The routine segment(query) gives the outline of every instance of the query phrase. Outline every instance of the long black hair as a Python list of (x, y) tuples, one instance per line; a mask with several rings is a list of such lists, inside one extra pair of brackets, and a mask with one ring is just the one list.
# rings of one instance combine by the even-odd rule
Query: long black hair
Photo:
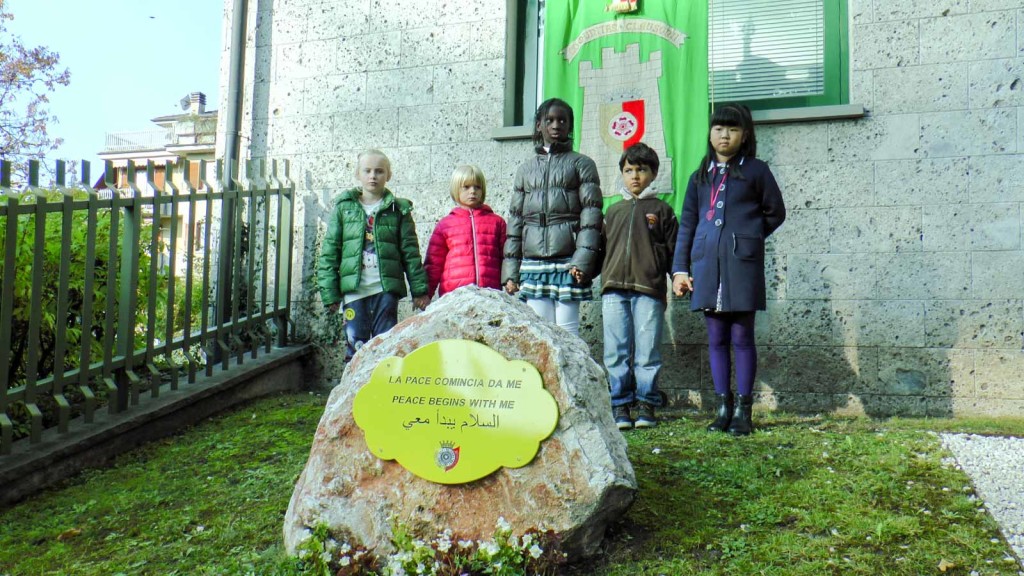
[(545, 144), (542, 132), (538, 127), (542, 119), (552, 107), (561, 107), (568, 111), (568, 129), (566, 139), (571, 142), (574, 136), (574, 113), (572, 107), (565, 101), (559, 98), (549, 98), (539, 105), (535, 114), (534, 123), (534, 132), (532, 137), (534, 145), (541, 146)]
[(709, 134), (706, 144), (707, 148), (705, 156), (702, 160), (697, 175), (697, 180), (702, 183), (708, 183), (708, 168), (718, 161), (716, 153), (710, 142), (710, 129), (714, 126), (740, 127), (744, 132), (744, 140), (735, 156), (729, 160), (728, 167), (730, 176), (740, 180), (744, 179), (739, 163), (742, 158), (755, 158), (757, 145), (754, 127), (750, 110), (745, 105), (734, 103), (727, 103), (715, 108), (709, 119)]

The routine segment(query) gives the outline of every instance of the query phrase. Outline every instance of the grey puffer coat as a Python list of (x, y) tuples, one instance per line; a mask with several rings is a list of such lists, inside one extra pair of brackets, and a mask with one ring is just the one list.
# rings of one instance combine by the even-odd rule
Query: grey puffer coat
[(570, 263), (582, 271), (589, 282), (599, 271), (601, 259), (602, 197), (596, 164), (588, 157), (572, 151), (570, 143), (554, 143), (549, 152), (538, 146), (537, 155), (520, 165), (515, 177), (513, 193), (508, 218), (507, 238), (504, 247), (504, 259), (502, 269), (502, 284), (509, 280), (518, 283), (522, 259), (539, 259), (570, 258)]

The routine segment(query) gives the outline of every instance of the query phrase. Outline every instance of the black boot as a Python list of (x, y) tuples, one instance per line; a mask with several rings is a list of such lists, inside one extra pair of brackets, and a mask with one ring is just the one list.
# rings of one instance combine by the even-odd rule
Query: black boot
[(733, 414), (731, 422), (728, 428), (728, 432), (735, 436), (745, 436), (751, 434), (753, 430), (751, 414), (752, 410), (753, 399), (752, 395), (737, 395), (738, 401), (735, 406), (735, 410)]
[(715, 419), (712, 423), (708, 425), (707, 430), (713, 432), (725, 432), (729, 427), (731, 417), (733, 410), (733, 396), (731, 392), (726, 394), (715, 394), (718, 401), (718, 406)]

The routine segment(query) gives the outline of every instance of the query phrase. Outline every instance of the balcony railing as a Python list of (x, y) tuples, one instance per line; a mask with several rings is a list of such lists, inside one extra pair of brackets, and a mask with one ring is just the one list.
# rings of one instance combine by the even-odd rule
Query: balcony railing
[(155, 150), (160, 150), (173, 143), (173, 133), (169, 130), (161, 130), (157, 131), (125, 132), (106, 133), (103, 153), (114, 152), (125, 152)]
[[(57, 187), (45, 190), (38, 187), (38, 165), (30, 162), (27, 188), (11, 189), (11, 163), (0, 162), (0, 455), (40, 444), (44, 431), (53, 428), (61, 436), (95, 420), (103, 407), (110, 415), (130, 410), (165, 391), (184, 387), (288, 343), (294, 187), (288, 177), (288, 164), (247, 162), (242, 178), (228, 178), (234, 171), (217, 162), (217, 180), (194, 189), (186, 180), (181, 190), (172, 183), (175, 164), (166, 164), (166, 184), (158, 189), (154, 182), (154, 164), (127, 166), (129, 189), (99, 191), (88, 188), (89, 166), (82, 165), (82, 185), (66, 187), (63, 163), (57, 163)], [(144, 196), (135, 184), (137, 170), (143, 170), (155, 195)], [(107, 188), (114, 188), (114, 171), (108, 161), (105, 176)], [(173, 216), (163, 220), (142, 217), (145, 210)], [(199, 162), (198, 174), (207, 175), (206, 162)]]

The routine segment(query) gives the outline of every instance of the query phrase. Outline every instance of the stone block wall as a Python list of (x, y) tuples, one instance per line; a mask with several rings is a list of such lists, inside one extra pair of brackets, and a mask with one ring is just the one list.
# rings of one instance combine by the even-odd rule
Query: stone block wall
[[(770, 163), (783, 188), (791, 216), (768, 244), (769, 306), (758, 318), (760, 366), (756, 391), (762, 405), (790, 410), (913, 415), (1024, 414), (1024, 261), (1021, 206), (1024, 202), (1024, 0), (850, 0), (850, 103), (863, 104), (869, 113), (858, 119), (796, 122), (758, 126), (759, 155)], [(289, 158), (299, 194), (296, 212), (294, 307), (299, 336), (323, 345), (326, 378), (341, 375), (331, 348), (341, 326), (324, 315), (312, 279), (315, 256), (332, 196), (353, 184), (356, 153), (367, 146), (384, 149), (394, 165), (393, 191), (412, 200), (423, 246), (436, 222), (451, 209), (447, 178), (458, 163), (480, 164), (488, 179), (488, 203), (504, 214), (514, 170), (532, 152), (529, 141), (494, 141), (489, 134), (502, 123), (505, 53), (505, 0), (253, 0), (249, 2), (243, 114), (243, 151), (251, 157)], [(666, 368), (662, 384), (676, 403), (703, 404), (712, 394), (702, 318), (673, 299), (664, 349)], [(582, 334), (600, 359), (600, 306), (584, 306)], [(222, 93), (227, 98), (227, 55), (225, 51)], [(225, 1), (226, 35), (232, 2)]]
[(757, 322), (761, 353), (758, 392), (770, 406), (847, 410), (875, 415), (902, 414), (954, 415), (971, 414), (1024, 415), (1024, 260), (1021, 205), (1024, 196), (1024, 1), (906, 1), (850, 0), (851, 103), (863, 104), (869, 113), (865, 118), (758, 127), (759, 148), (781, 182), (791, 217), (770, 243), (774, 253), (768, 310)]

